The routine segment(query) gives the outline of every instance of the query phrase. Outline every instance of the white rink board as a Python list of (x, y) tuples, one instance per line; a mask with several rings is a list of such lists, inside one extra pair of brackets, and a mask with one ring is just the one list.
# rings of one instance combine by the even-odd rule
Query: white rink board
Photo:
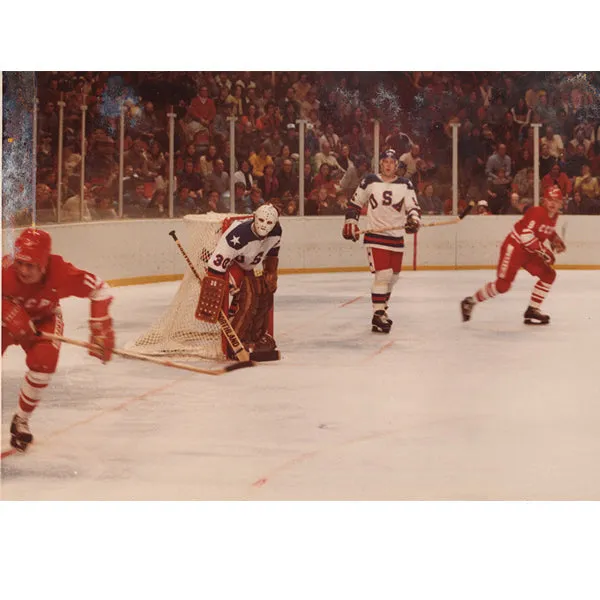
[[(185, 247), (188, 243), (188, 231), (182, 219), (141, 220), (44, 226), (53, 236), (54, 250), (80, 266), (99, 274), (105, 279), (137, 278), (182, 274), (187, 267), (176, 245), (168, 234), (174, 228)], [(423, 228), (418, 237), (418, 267), (446, 267), (493, 266), (497, 261), (500, 244), (518, 218), (514, 216), (469, 216), (460, 223), (446, 226)], [(281, 269), (342, 269), (366, 267), (368, 262), (361, 242), (353, 243), (342, 238), (341, 231), (344, 217), (283, 217), (282, 221), (283, 237), (280, 265)], [(600, 218), (592, 216), (561, 216), (558, 226), (559, 233), (566, 224), (567, 252), (559, 257), (557, 265), (584, 266), (600, 266)], [(411, 267), (413, 258), (413, 236), (405, 236), (405, 249), (404, 266)], [(424, 222), (448, 220), (452, 217), (425, 217)], [(3, 251), (6, 252), (8, 236), (3, 232)], [(366, 226), (366, 218), (361, 218), (361, 226)]]

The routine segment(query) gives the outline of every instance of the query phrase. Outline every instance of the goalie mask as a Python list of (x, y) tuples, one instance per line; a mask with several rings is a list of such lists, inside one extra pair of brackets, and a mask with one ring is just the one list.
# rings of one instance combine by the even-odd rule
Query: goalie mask
[(259, 207), (254, 213), (254, 219), (253, 226), (256, 233), (259, 237), (266, 237), (275, 227), (278, 221), (279, 214), (277, 210), (273, 205), (266, 204)]

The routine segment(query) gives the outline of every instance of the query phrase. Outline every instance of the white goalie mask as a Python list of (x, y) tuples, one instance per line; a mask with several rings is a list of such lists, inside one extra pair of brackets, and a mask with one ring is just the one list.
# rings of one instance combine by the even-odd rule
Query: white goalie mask
[(254, 221), (253, 225), (256, 233), (259, 237), (266, 237), (273, 229), (277, 224), (279, 215), (277, 210), (273, 205), (266, 204), (259, 207), (254, 213)]

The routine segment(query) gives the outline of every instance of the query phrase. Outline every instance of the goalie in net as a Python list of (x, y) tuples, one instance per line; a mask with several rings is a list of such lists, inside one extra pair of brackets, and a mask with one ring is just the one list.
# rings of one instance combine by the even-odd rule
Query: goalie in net
[[(233, 222), (225, 231), (208, 259), (206, 276), (202, 280), (196, 314), (197, 319), (210, 323), (216, 322), (221, 310), (227, 303), (227, 293), (232, 296), (229, 312), (231, 323), (253, 360), (277, 360), (279, 356), (274, 338), (270, 333), (273, 302), (273, 296), (277, 288), (277, 278), (278, 256), (282, 231), (278, 221), (279, 213), (273, 205), (265, 204), (255, 211), (253, 219)], [(255, 270), (262, 265), (262, 275), (256, 275)]]
[[(267, 305), (273, 306), (273, 294), (277, 285), (277, 267), (281, 230), (276, 209), (268, 204), (259, 208), (256, 215), (237, 215), (213, 213), (185, 216), (183, 220), (187, 228), (187, 253), (196, 270), (196, 274), (186, 267), (183, 280), (168, 308), (149, 329), (126, 346), (127, 350), (150, 356), (166, 356), (180, 360), (222, 360), (228, 357), (228, 344), (218, 323), (212, 321), (217, 302), (222, 299), (222, 310), (229, 315), (246, 349), (258, 351), (266, 346), (276, 347), (272, 338), (273, 309), (266, 310)], [(209, 276), (225, 282), (225, 291), (213, 278), (212, 291), (207, 287), (206, 292), (218, 293), (218, 300), (212, 298), (210, 293), (200, 301), (202, 282)], [(263, 267), (263, 277), (254, 275), (254, 269)], [(256, 293), (271, 288), (266, 294)], [(265, 321), (268, 321), (268, 329), (264, 332)]]

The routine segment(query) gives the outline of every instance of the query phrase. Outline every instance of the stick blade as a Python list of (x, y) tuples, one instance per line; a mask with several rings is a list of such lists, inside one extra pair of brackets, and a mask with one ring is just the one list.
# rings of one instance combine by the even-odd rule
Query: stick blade
[(242, 361), (234, 363), (225, 367), (224, 366), (224, 371), (227, 372), (233, 371), (239, 369), (256, 366), (256, 362), (248, 360), (250, 361)]

